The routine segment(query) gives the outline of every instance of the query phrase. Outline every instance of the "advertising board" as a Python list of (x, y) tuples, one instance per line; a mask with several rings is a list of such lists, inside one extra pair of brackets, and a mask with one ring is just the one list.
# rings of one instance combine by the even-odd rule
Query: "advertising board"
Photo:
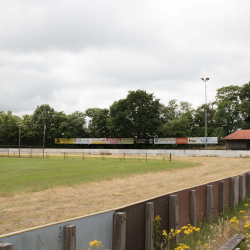
[[(207, 137), (207, 144), (218, 144), (218, 137)], [(201, 137), (200, 139), (200, 143), (205, 144), (205, 137)]]
[(74, 144), (74, 138), (56, 138), (55, 140), (55, 144)]
[(151, 139), (134, 139), (134, 143), (137, 144), (153, 144), (154, 143), (154, 139), (150, 138)]
[(188, 138), (186, 137), (183, 138), (179, 137), (181, 138), (176, 138), (176, 144), (188, 144)]
[(122, 144), (134, 144), (134, 138), (122, 138)]
[(188, 144), (200, 144), (201, 142), (200, 137), (188, 137)]
[(154, 144), (176, 144), (176, 138), (154, 138)]

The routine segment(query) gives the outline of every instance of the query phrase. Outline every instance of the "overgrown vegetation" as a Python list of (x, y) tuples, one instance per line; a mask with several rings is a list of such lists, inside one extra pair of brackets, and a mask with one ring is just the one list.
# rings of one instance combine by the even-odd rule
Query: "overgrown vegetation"
[[(239, 244), (238, 248), (242, 250), (246, 250), (250, 248), (250, 199), (248, 198), (234, 210), (230, 210), (228, 206), (224, 215), (219, 215), (210, 223), (206, 221), (200, 222), (197, 228), (193, 227), (189, 224), (183, 227), (179, 230), (171, 230), (168, 234), (164, 229), (163, 232), (157, 232), (157, 236), (155, 239), (155, 249), (174, 250), (181, 250), (188, 249), (192, 250), (211, 249), (218, 249), (222, 246), (236, 234), (241, 234), (246, 235), (246, 240)], [(175, 245), (173, 240), (178, 234), (179, 240), (179, 244)], [(160, 233), (163, 235), (164, 241), (160, 243), (159, 241)], [(155, 223), (160, 221), (160, 217), (158, 215), (155, 219)], [(159, 229), (159, 222), (157, 225)]]

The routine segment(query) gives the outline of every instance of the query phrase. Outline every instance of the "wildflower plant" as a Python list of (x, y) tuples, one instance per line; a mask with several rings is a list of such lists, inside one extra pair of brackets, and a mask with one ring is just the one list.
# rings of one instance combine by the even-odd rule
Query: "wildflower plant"
[[(95, 250), (99, 250), (103, 248), (103, 245), (100, 244), (103, 242), (95, 240), (91, 242), (89, 242), (90, 247), (94, 249)], [(90, 250), (90, 248), (87, 249)], [(106, 250), (108, 250), (107, 248)]]
[(160, 221), (161, 219), (159, 215), (157, 215), (154, 219), (153, 229), (154, 239), (154, 249), (158, 249), (161, 245), (160, 240), (161, 231), (159, 230), (160, 226)]

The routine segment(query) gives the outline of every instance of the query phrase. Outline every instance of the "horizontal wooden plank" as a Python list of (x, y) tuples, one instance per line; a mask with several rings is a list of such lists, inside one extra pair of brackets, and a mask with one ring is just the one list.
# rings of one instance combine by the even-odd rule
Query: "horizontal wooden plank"
[(232, 250), (242, 241), (246, 238), (246, 235), (236, 234), (229, 240), (229, 241), (220, 248), (218, 249), (221, 250)]

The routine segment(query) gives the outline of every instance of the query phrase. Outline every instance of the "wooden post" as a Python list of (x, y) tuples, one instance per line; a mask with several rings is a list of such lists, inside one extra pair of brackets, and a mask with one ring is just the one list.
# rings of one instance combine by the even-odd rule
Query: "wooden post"
[[(173, 229), (174, 231), (179, 229), (179, 222), (178, 205), (178, 195), (170, 195), (169, 198), (169, 230)], [(174, 241), (177, 246), (179, 243), (179, 236), (178, 234), (174, 237)]]
[(208, 221), (212, 221), (214, 217), (214, 198), (213, 185), (207, 185), (206, 192), (206, 217)]
[(125, 250), (126, 234), (126, 213), (124, 212), (113, 213), (113, 235), (112, 250)]
[(171, 161), (171, 152), (170, 154), (170, 163)]
[(124, 152), (124, 156), (123, 160), (125, 161), (125, 154)]
[(64, 226), (64, 250), (76, 250), (76, 226), (74, 225), (68, 225)]
[(3, 250), (13, 250), (13, 244), (2, 242), (0, 244), (0, 249)]
[(242, 174), (244, 175), (240, 175), (239, 178), (239, 202), (243, 202), (243, 201), (246, 197), (246, 174)]
[(230, 207), (231, 209), (235, 209), (239, 202), (239, 176), (235, 176), (237, 177), (232, 177), (229, 179), (230, 185)]
[(152, 202), (148, 202), (146, 203), (145, 218), (145, 250), (153, 250), (154, 248), (154, 235), (153, 231), (154, 219), (154, 203)]
[(247, 172), (246, 175), (246, 194), (249, 198), (250, 194), (250, 172)]
[(46, 160), (47, 158), (47, 151), (46, 153)]
[(197, 223), (196, 220), (196, 190), (190, 190), (189, 194), (190, 196), (189, 195), (190, 215), (190, 224), (195, 227), (196, 227)]
[(147, 152), (146, 154), (146, 163), (147, 161)]
[(219, 184), (219, 213), (224, 214), (225, 210), (225, 183), (224, 181), (220, 181)]

